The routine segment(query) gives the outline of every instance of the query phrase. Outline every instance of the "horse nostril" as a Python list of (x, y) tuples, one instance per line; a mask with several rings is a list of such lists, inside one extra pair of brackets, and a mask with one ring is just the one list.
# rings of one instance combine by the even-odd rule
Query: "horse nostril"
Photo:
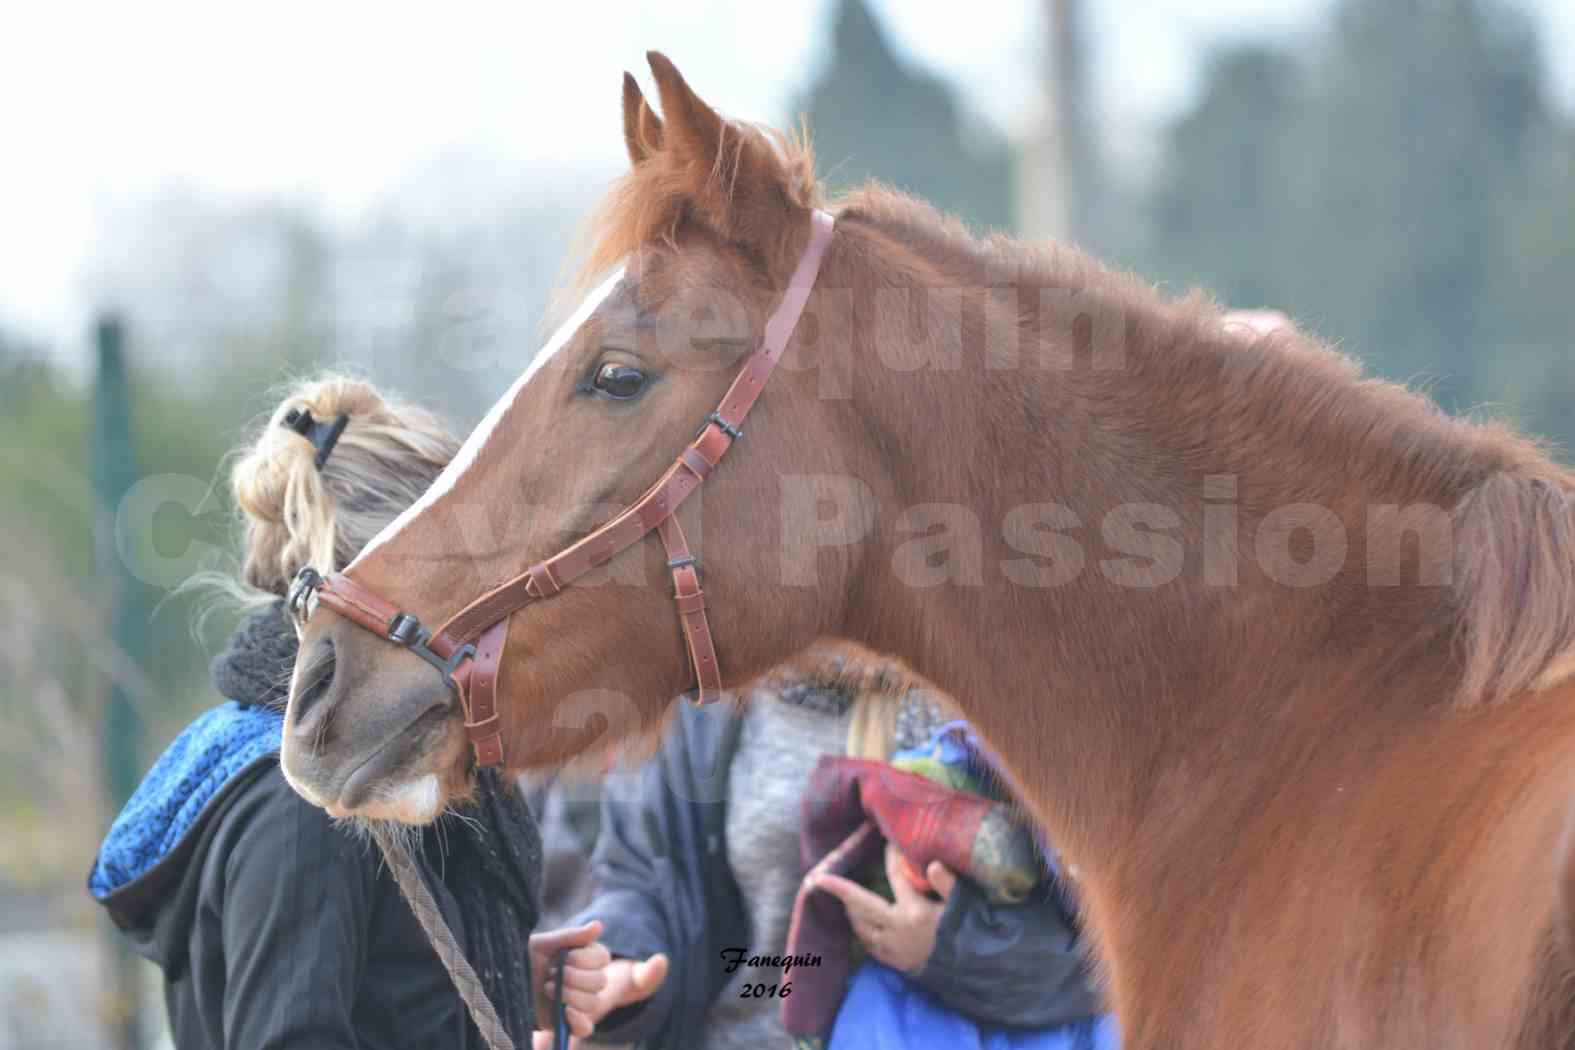
[(298, 726), (307, 715), (328, 693), (335, 672), (335, 658), (332, 640), (327, 640), (302, 673), (302, 684), (294, 705), (292, 721)]

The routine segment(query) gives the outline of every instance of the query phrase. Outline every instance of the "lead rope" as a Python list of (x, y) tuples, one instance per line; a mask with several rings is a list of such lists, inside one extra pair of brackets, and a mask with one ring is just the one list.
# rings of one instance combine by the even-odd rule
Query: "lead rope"
[(389, 865), (398, 886), (443, 965), (489, 1050), (517, 1050), (474, 971), (464, 956), (453, 934), (405, 847), (380, 825), (372, 824), (372, 834)]

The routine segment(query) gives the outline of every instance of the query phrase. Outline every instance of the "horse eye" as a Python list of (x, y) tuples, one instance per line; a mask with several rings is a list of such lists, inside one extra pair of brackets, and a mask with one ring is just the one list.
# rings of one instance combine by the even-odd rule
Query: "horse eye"
[(625, 365), (607, 362), (598, 369), (593, 384), (594, 388), (604, 394), (615, 399), (630, 399), (639, 395), (644, 388), (647, 378), (645, 374), (638, 369)]

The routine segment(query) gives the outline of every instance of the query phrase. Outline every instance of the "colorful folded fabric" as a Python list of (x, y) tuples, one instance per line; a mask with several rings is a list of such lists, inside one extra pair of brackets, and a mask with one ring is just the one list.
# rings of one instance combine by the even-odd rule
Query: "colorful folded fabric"
[(941, 785), (928, 777), (876, 761), (824, 756), (811, 776), (805, 796), (800, 841), (806, 875), (796, 898), (787, 944), (788, 955), (811, 954), (821, 956), (820, 966), (805, 968), (795, 980), (794, 995), (782, 1001), (782, 1022), (801, 1047), (823, 1046), (842, 1003), (854, 958), (854, 936), (843, 906), (835, 897), (810, 885), (810, 875), (827, 871), (852, 877), (881, 856), (885, 842), (891, 842), (916, 871), (925, 871), (933, 860), (976, 883), (992, 898), (1005, 901), (1022, 900), (1039, 879), (1038, 853), (1028, 832), (1013, 821), (1011, 807), (983, 796)]

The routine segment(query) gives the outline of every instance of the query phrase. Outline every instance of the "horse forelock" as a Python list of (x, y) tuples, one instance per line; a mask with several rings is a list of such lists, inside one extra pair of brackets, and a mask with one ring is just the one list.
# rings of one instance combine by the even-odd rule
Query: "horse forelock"
[[(733, 120), (726, 122), (727, 138), (708, 169), (698, 179), (688, 160), (669, 149), (657, 149), (627, 172), (613, 186), (587, 222), (582, 236), (585, 259), (571, 287), (587, 288), (599, 272), (651, 245), (676, 246), (681, 228), (689, 221), (711, 225), (702, 215), (719, 215), (751, 187), (739, 185), (742, 151), (753, 148), (775, 158), (784, 177), (783, 188), (789, 205), (806, 210), (819, 205), (821, 195), (813, 173), (813, 152), (806, 132), (785, 133), (764, 125)], [(730, 230), (711, 230), (726, 241)]]

